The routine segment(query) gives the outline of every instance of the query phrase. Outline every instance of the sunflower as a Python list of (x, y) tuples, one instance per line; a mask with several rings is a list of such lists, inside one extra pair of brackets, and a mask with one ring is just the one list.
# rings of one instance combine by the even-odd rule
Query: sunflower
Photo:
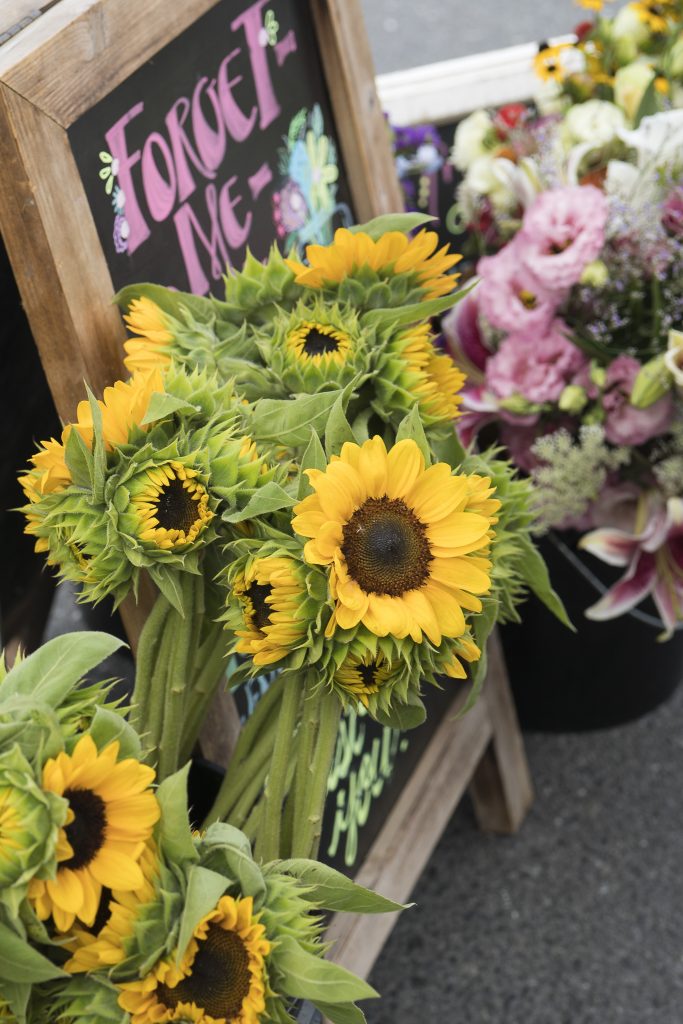
[(350, 655), (342, 664), (336, 672), (332, 683), (346, 694), (359, 701), (368, 709), (370, 703), (369, 697), (379, 693), (390, 681), (392, 674), (396, 671), (396, 667), (379, 652), (376, 656), (368, 652), (362, 656)]
[(161, 960), (143, 979), (120, 985), (119, 1005), (131, 1015), (131, 1024), (162, 1024), (167, 1021), (190, 1021), (196, 1024), (259, 1024), (265, 1011), (267, 984), (265, 959), (271, 951), (271, 944), (265, 936), (265, 928), (260, 922), (260, 915), (253, 915), (253, 897), (239, 898), (226, 895), (219, 900), (215, 909), (204, 918), (194, 930), (193, 937), (181, 958), (173, 957)]
[(294, 559), (275, 556), (255, 559), (232, 582), (232, 593), (241, 606), (242, 627), (235, 630), (239, 639), (234, 649), (239, 653), (251, 656), (255, 665), (269, 665), (287, 656), (293, 647), (306, 633), (308, 623), (301, 615), (301, 606), (306, 595), (300, 569)]
[(94, 924), (103, 887), (130, 891), (142, 886), (144, 878), (138, 862), (160, 813), (156, 797), (149, 788), (154, 778), (154, 770), (133, 759), (118, 761), (119, 743), (115, 740), (99, 752), (91, 736), (85, 735), (78, 741), (71, 755), (64, 752), (48, 760), (43, 769), (43, 788), (64, 798), (69, 806), (66, 824), (60, 831), (57, 848), (57, 876), (47, 880), (33, 880), (28, 892), (39, 919), (46, 920), (52, 915), (56, 927), (60, 932), (70, 929), (77, 918), (88, 926)]
[(131, 374), (148, 372), (158, 368), (163, 370), (171, 363), (168, 344), (173, 341), (174, 335), (169, 329), (172, 321), (155, 302), (144, 295), (131, 301), (124, 319), (129, 330), (139, 336), (127, 340), (124, 344), (126, 355), (124, 363)]
[(463, 257), (448, 252), (448, 245), (436, 251), (439, 239), (436, 233), (423, 230), (411, 238), (399, 231), (386, 232), (377, 242), (364, 232), (353, 232), (340, 227), (335, 233), (334, 241), (330, 246), (310, 245), (306, 247), (307, 266), (292, 258), (285, 260), (295, 275), (296, 284), (311, 288), (321, 288), (338, 284), (365, 266), (386, 280), (405, 274), (414, 278), (425, 299), (446, 295), (452, 291), (458, 276), (447, 273)]
[(568, 73), (563, 62), (563, 56), (566, 50), (572, 47), (572, 43), (562, 43), (551, 46), (543, 46), (534, 58), (534, 67), (537, 75), (544, 81), (562, 82)]
[(410, 637), (419, 644), (425, 634), (438, 647), (443, 637), (458, 637), (466, 630), (462, 608), (481, 611), (481, 603), (475, 595), (488, 593), (490, 561), (472, 555), (487, 548), (495, 518), (476, 489), (480, 507), (474, 511), (470, 505), (471, 485), (467, 475), (455, 475), (445, 462), (427, 468), (418, 445), (411, 438), (400, 441), (388, 452), (379, 435), (361, 445), (345, 442), (340, 457), (333, 457), (325, 471), (306, 470), (314, 492), (294, 508), (293, 531), (308, 538), (303, 554), (309, 563), (329, 566), (330, 591), (337, 604), (326, 631), (331, 637), (336, 627), (351, 629), (361, 622), (376, 636)]
[(666, 33), (668, 28), (668, 19), (674, 17), (676, 13), (676, 0), (637, 0), (629, 6), (647, 26), (652, 33), (659, 34)]
[(326, 363), (343, 364), (352, 345), (352, 340), (347, 334), (329, 324), (304, 320), (289, 332), (287, 336), (287, 347), (299, 361), (306, 363), (310, 362), (317, 366)]
[(91, 930), (76, 926), (65, 945), (73, 955), (64, 966), (65, 970), (73, 974), (108, 969), (122, 961), (126, 954), (125, 945), (132, 937), (142, 909), (155, 899), (159, 867), (159, 861), (155, 845), (151, 840), (145, 846), (138, 863), (143, 875), (143, 884), (132, 891), (114, 889), (108, 895), (104, 894)]
[[(106, 449), (110, 451), (114, 446), (127, 444), (132, 428), (147, 429), (142, 423), (153, 393), (164, 393), (164, 385), (160, 370), (156, 369), (150, 373), (134, 374), (129, 382), (118, 381), (112, 386), (104, 389), (103, 399), (97, 401), (102, 417), (102, 429)], [(92, 412), (89, 401), (82, 401), (77, 408), (77, 422), (67, 426), (62, 435), (62, 442), (66, 444), (70, 431), (76, 428), (88, 446), (92, 445), (94, 434)]]
[(422, 324), (399, 333), (389, 346), (386, 360), (377, 374), (377, 389), (382, 407), (389, 411), (403, 411), (418, 402), (424, 422), (428, 424), (451, 421), (459, 415), (459, 406), (463, 400), (460, 392), (467, 378), (455, 365), (450, 356), (438, 352), (433, 343), (429, 324)]
[(197, 471), (176, 461), (168, 461), (140, 473), (140, 477), (131, 481), (131, 511), (138, 521), (138, 535), (141, 540), (163, 549), (177, 548), (194, 542), (215, 515), (209, 507), (209, 494), (197, 477)]

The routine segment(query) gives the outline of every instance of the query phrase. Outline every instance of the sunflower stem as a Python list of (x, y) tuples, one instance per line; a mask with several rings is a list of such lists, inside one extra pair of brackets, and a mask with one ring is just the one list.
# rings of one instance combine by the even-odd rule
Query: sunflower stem
[(144, 732), (149, 709), (151, 683), (158, 656), (164, 627), (167, 617), (171, 611), (171, 605), (163, 595), (159, 593), (140, 634), (136, 659), (136, 672), (130, 717), (131, 724), (138, 732)]
[[(242, 765), (241, 774), (245, 782), (243, 791), (233, 806), (225, 809), (218, 808), (215, 803), (210, 816), (211, 820), (207, 819), (204, 827), (216, 820), (226, 821), (238, 828), (242, 827), (262, 792), (268, 770), (271, 751), (266, 743), (257, 746), (252, 752), (250, 757)], [(274, 726), (275, 716), (271, 717)]]
[[(283, 692), (283, 679), (278, 677), (258, 702), (252, 714), (241, 729), (232, 757), (211, 810), (206, 819), (207, 824), (222, 817), (218, 810), (222, 807), (231, 808), (242, 793), (244, 782), (244, 769), (248, 764), (249, 755), (260, 748), (262, 732), (267, 726), (271, 713), (275, 722)], [(263, 743), (269, 756), (271, 752), (271, 747)]]
[(226, 654), (226, 644), (222, 628), (218, 630), (217, 637), (215, 627), (209, 638), (199, 648), (195, 662), (192, 685), (186, 692), (185, 709), (180, 760), (181, 765), (191, 757), (208, 708), (224, 675), (224, 662)]
[(297, 809), (297, 817), (294, 828), (291, 855), (295, 857), (313, 858), (317, 856), (320, 842), (329, 773), (335, 750), (342, 704), (333, 692), (320, 693), (316, 700), (320, 706), (318, 731), (313, 756), (310, 762), (309, 782), (303, 806)]
[(178, 613), (172, 608), (165, 620), (155, 664), (151, 677), (149, 689), (149, 696), (142, 728), (148, 750), (148, 759), (158, 760), (160, 755), (159, 746), (163, 732), (164, 714), (164, 705), (166, 697), (166, 685), (174, 650), (174, 641), (178, 627)]
[(173, 645), (168, 664), (168, 674), (164, 685), (161, 734), (158, 739), (159, 753), (157, 771), (159, 782), (176, 771), (179, 765), (186, 688), (190, 677), (193, 651), (193, 641), (196, 631), (195, 609), (201, 598), (199, 591), (203, 584), (201, 577), (194, 577), (188, 574), (181, 574), (179, 584), (181, 589), (184, 617), (178, 613), (178, 620), (173, 633)]
[(280, 844), (283, 804), (287, 789), (288, 770), (291, 764), (293, 771), (292, 747), (303, 690), (302, 682), (288, 674), (285, 682), (271, 759), (262, 799), (263, 805), (263, 813), (260, 820), (255, 853), (264, 863), (281, 857)]
[(283, 840), (284, 856), (295, 856), (294, 851), (296, 846), (295, 833), (295, 825), (305, 820), (307, 809), (307, 797), (313, 781), (313, 756), (320, 723), (321, 702), (318, 694), (307, 696), (303, 701), (301, 723), (297, 740), (296, 765), (293, 789), (289, 796), (287, 807), (288, 812), (285, 833)]

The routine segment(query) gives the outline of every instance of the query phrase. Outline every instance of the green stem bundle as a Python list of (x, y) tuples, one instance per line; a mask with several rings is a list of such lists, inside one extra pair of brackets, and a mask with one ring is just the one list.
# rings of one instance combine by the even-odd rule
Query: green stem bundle
[(288, 767), (292, 761), (291, 754), (303, 692), (303, 685), (297, 678), (287, 675), (285, 679), (280, 710), (274, 740), (269, 770), (263, 794), (263, 808), (256, 845), (256, 854), (265, 862), (276, 859), (281, 856), (281, 831), (284, 802), (287, 791)]

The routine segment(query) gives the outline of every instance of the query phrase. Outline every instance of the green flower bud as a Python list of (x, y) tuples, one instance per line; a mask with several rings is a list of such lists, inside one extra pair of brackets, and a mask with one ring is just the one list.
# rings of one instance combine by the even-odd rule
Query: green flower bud
[(665, 363), (665, 354), (655, 357), (642, 366), (634, 382), (630, 398), (631, 404), (638, 408), (644, 409), (653, 404), (661, 398), (670, 390), (672, 383), (672, 377)]
[(538, 403), (534, 403), (525, 398), (520, 394), (514, 394), (498, 402), (500, 407), (516, 415), (526, 415), (541, 412), (541, 407)]
[(0, 754), (0, 901), (8, 907), (13, 916), (17, 915), (19, 907), (26, 895), (29, 883), (35, 876), (46, 877), (56, 866), (56, 850), (59, 830), (66, 820), (68, 809), (68, 802), (55, 794), (43, 791), (36, 780), (30, 764), (17, 745)]
[(586, 425), (599, 425), (603, 423), (605, 419), (605, 411), (600, 405), (595, 404), (582, 416), (582, 422)]
[(591, 382), (600, 388), (604, 388), (606, 381), (606, 369), (595, 361), (591, 361), (589, 373)]
[(569, 385), (565, 387), (559, 399), (559, 407), (561, 410), (571, 414), (580, 414), (587, 404), (588, 398), (586, 391), (581, 387), (577, 385)]
[(595, 260), (587, 265), (584, 269), (580, 279), (581, 284), (596, 288), (602, 288), (607, 283), (609, 275), (607, 267), (602, 260)]

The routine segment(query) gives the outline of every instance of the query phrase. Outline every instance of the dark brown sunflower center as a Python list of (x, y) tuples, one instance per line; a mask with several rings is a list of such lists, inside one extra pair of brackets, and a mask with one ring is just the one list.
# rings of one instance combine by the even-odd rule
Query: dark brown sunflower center
[(74, 815), (74, 820), (65, 827), (66, 837), (73, 851), (73, 855), (66, 861), (60, 863), (60, 867), (76, 870), (88, 865), (94, 858), (104, 842), (107, 824), (105, 803), (99, 795), (88, 789), (66, 789), (63, 794)]
[(385, 497), (370, 498), (355, 512), (344, 527), (342, 547), (350, 575), (366, 593), (372, 592), (382, 595), (399, 596), (407, 591), (420, 587), (428, 577), (431, 554), (425, 527), (402, 500)]
[(367, 688), (371, 688), (375, 687), (377, 683), (376, 678), (377, 666), (374, 662), (369, 664), (358, 664), (358, 670), (363, 686)]
[(215, 924), (209, 924), (206, 939), (201, 941), (191, 969), (191, 974), (173, 988), (160, 984), (156, 991), (157, 998), (165, 1006), (173, 1010), (180, 1003), (194, 1003), (212, 1018), (230, 1021), (239, 1016), (244, 998), (249, 994), (251, 977), (247, 950), (240, 936)]
[(270, 615), (272, 608), (266, 601), (272, 592), (272, 586), (269, 584), (260, 584), (253, 582), (246, 591), (247, 596), (251, 603), (253, 610), (252, 619), (257, 629), (262, 630), (266, 626), (270, 624)]
[(325, 333), (316, 327), (311, 327), (307, 333), (303, 345), (303, 351), (309, 356), (321, 355), (337, 351), (339, 347), (339, 343), (338, 339), (329, 334)]
[(173, 479), (162, 487), (156, 501), (156, 510), (155, 515), (161, 528), (168, 530), (178, 530), (188, 533), (197, 521), (197, 509), (198, 495), (191, 495), (184, 486), (180, 479)]

